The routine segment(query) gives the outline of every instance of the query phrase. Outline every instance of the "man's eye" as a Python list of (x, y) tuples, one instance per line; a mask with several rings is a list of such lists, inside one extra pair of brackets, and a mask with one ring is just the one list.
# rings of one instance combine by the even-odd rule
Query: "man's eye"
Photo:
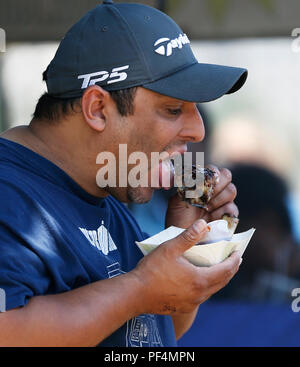
[(182, 111), (179, 107), (179, 109), (168, 109), (168, 112), (172, 115), (176, 116), (181, 114)]

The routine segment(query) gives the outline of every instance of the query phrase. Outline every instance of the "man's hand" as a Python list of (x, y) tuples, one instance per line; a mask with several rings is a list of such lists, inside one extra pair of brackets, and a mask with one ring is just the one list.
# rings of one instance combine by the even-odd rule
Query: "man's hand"
[(172, 225), (183, 228), (187, 228), (198, 219), (202, 218), (208, 222), (219, 219), (221, 219), (224, 214), (228, 214), (232, 216), (238, 217), (239, 212), (237, 207), (234, 203), (234, 200), (237, 194), (236, 186), (231, 182), (232, 178), (231, 172), (227, 168), (218, 169), (217, 167), (210, 165), (208, 167), (214, 170), (219, 176), (219, 180), (215, 187), (213, 196), (208, 205), (208, 210), (203, 209), (192, 206), (182, 200), (177, 194), (170, 199), (166, 216), (166, 228)]
[(206, 268), (207, 267), (197, 267), (188, 262), (183, 256), (184, 252), (201, 240), (204, 236), (207, 230), (207, 223), (203, 220), (198, 220), (184, 232), (175, 238), (164, 243), (140, 261), (137, 267), (133, 272), (142, 284), (144, 305), (145, 306), (144, 313), (172, 314), (183, 314), (193, 312), (197, 306), (205, 301), (213, 294), (225, 286), (238, 270), (240, 262), (240, 255), (237, 253), (232, 254), (230, 257), (220, 264)]

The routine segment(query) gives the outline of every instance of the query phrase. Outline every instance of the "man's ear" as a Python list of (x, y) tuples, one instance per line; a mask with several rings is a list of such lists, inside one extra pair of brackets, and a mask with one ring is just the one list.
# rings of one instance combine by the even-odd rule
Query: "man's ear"
[(107, 109), (105, 108), (110, 98), (110, 94), (99, 86), (95, 85), (90, 87), (83, 93), (81, 105), (82, 107), (82, 112), (85, 120), (91, 128), (97, 131), (101, 132), (105, 129), (107, 117), (106, 115)]

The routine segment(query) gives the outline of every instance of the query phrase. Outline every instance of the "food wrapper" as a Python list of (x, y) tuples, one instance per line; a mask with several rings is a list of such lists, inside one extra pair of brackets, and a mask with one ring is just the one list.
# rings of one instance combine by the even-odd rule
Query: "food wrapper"
[[(234, 251), (239, 251), (243, 255), (255, 231), (254, 227), (242, 233), (234, 234), (233, 235), (228, 226), (227, 220), (218, 220), (208, 223), (210, 230), (199, 244), (196, 244), (184, 253), (184, 257), (193, 264), (197, 266), (209, 266), (217, 264), (223, 261)], [(161, 232), (141, 242), (135, 242), (145, 256), (155, 249), (162, 243), (172, 239), (182, 233), (185, 229), (173, 226), (171, 226)]]

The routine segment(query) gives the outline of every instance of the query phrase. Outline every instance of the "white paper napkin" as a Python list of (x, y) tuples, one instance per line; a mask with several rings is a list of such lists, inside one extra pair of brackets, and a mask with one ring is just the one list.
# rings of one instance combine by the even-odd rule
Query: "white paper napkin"
[[(195, 245), (184, 253), (184, 257), (196, 266), (210, 266), (221, 262), (229, 256), (234, 251), (240, 251), (242, 255), (246, 249), (255, 231), (254, 227), (248, 230), (248, 231), (237, 234), (231, 235), (225, 220), (220, 220), (208, 223), (210, 230), (199, 244)], [(173, 226), (171, 226), (159, 233), (141, 242), (135, 242), (145, 256), (155, 249), (158, 246), (164, 242), (169, 240), (177, 236), (185, 230), (181, 228)]]

